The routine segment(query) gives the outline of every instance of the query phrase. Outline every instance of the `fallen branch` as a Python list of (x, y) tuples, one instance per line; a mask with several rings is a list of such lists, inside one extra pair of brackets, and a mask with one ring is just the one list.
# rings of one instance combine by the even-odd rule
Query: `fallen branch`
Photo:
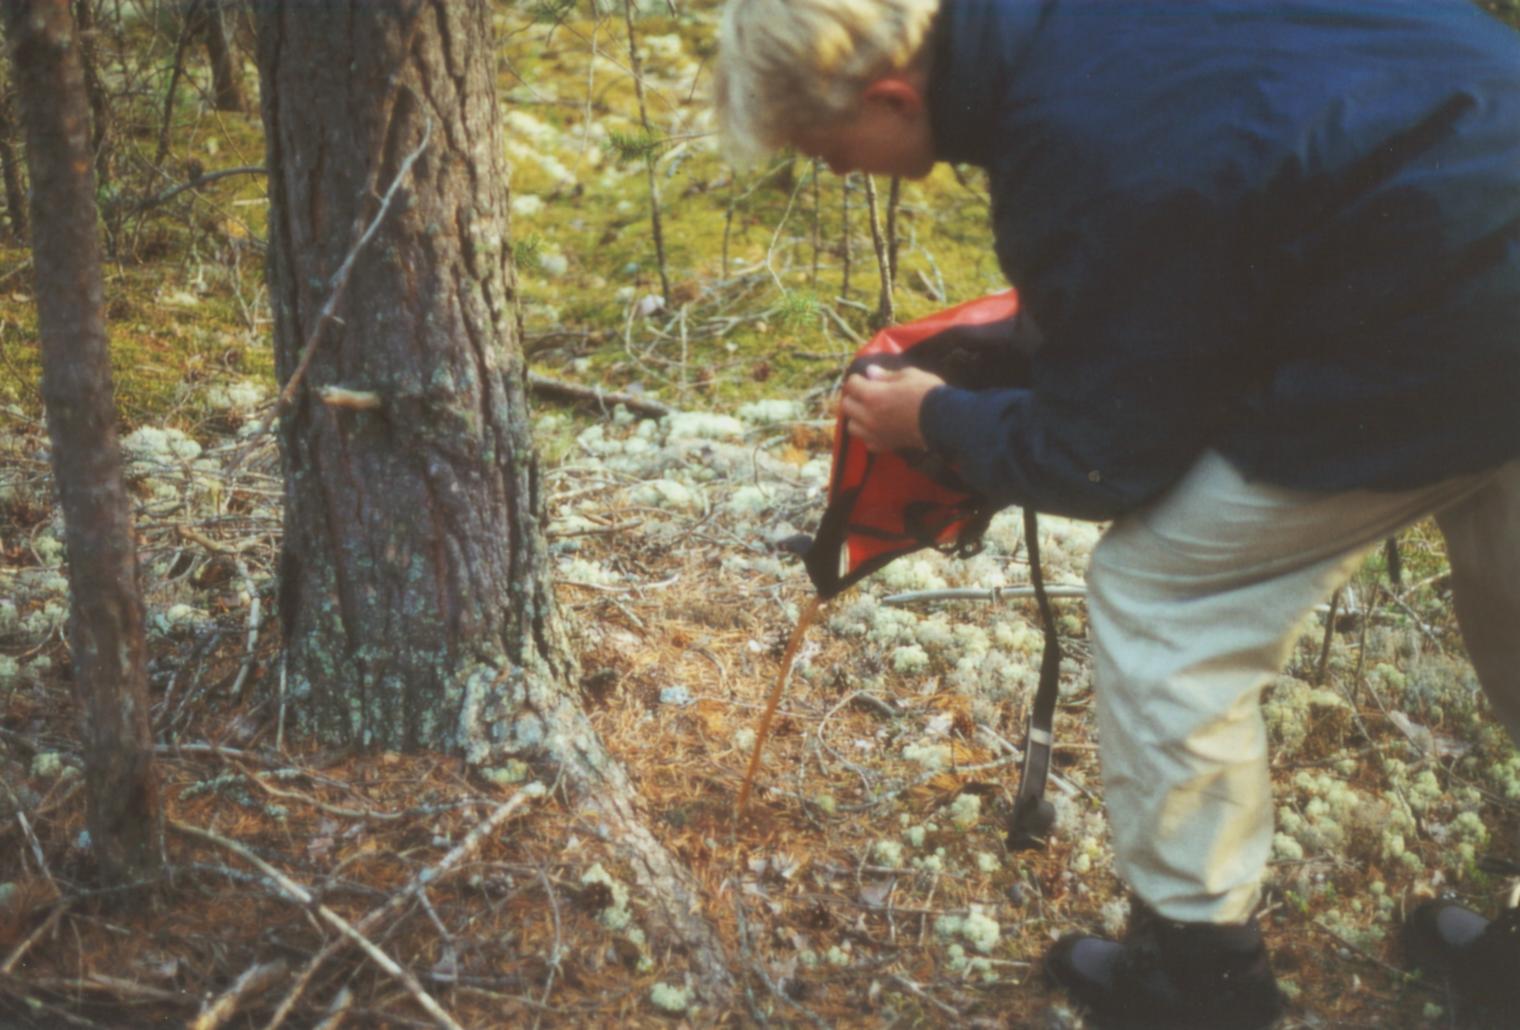
[[(789, 996), (782, 986), (774, 980), (760, 956), (753, 953), (742, 897), (742, 891), (734, 890), (732, 894), (738, 932), (738, 941), (742, 960), (761, 981), (773, 997), (804, 1017), (816, 1027), (826, 1028), (830, 1025), (819, 1016)], [(764, 1012), (759, 1009), (750, 993), (746, 991), (746, 998), (750, 1004), (751, 1015), (757, 1023), (763, 1025), (766, 1021)]]
[[(905, 592), (882, 597), (882, 603), (898, 605), (963, 600), (999, 603), (1007, 599), (1035, 597), (1034, 587), (1013, 587), (971, 588), (951, 588)], [(1087, 592), (1086, 587), (1078, 584), (1050, 585), (1045, 587), (1046, 596), (1054, 598), (1086, 598)]]
[(353, 1004), (354, 998), (352, 991), (348, 986), (344, 986), (336, 994), (325, 1011), (322, 1019), (312, 1030), (337, 1030), (348, 1014)]
[(345, 919), (317, 900), (311, 892), (256, 855), (243, 845), (211, 831), (168, 819), (167, 826), (179, 834), (212, 844), (232, 852), (260, 870), (289, 898), (312, 912), (358, 946), (373, 962), (399, 982), (407, 992), (440, 1026), (453, 1030), (463, 1030), (459, 1023), (424, 989), (411, 972), (402, 967)]
[(896, 984), (907, 991), (915, 997), (936, 1009), (953, 1021), (958, 1022), (965, 1018), (965, 1013), (934, 997), (926, 991), (923, 987), (907, 977), (895, 973), (888, 976)]
[(199, 174), (188, 180), (159, 194), (139, 200), (133, 206), (134, 212), (141, 213), (166, 203), (184, 192), (202, 187), (220, 179), (237, 175), (266, 175), (268, 170), (261, 166), (246, 166), (218, 170), (213, 172)]
[(257, 643), (261, 618), (261, 600), (257, 586), (253, 581), (246, 563), (239, 558), (234, 558), (235, 566), (249, 599), (249, 605), (246, 623), (246, 637), (243, 660), (229, 692), (230, 696), (240, 699), (248, 676), (256, 660)]
[(0, 965), (0, 975), (9, 975), (21, 959), (30, 949), (33, 944), (51, 930), (69, 907), (72, 902), (66, 899), (55, 904), (52, 911), (37, 928), (17, 945)]
[[(371, 930), (383, 920), (399, 910), (428, 885), (436, 882), (472, 855), (486, 838), (510, 818), (528, 801), (543, 795), (545, 789), (539, 784), (530, 784), (499, 805), (458, 844), (435, 865), (422, 870), (401, 890), (382, 906), (369, 912), (353, 927), (356, 943), (363, 939), (362, 934)], [(298, 975), (295, 983), (265, 1025), (264, 1030), (274, 1030), (281, 1026), (321, 965), (339, 951), (347, 941), (341, 938), (327, 944), (311, 959)]]
[(11, 788), (8, 783), (0, 782), (11, 802), (15, 819), (29, 845), (40, 871), (53, 887), (56, 894), (60, 895), (64, 892), (59, 887), (48, 866), (43, 849), (26, 816), (25, 806), (20, 799)]
[(610, 391), (603, 391), (530, 372), (528, 376), (528, 385), (537, 395), (593, 406), (606, 415), (614, 407), (621, 404), (631, 412), (648, 417), (659, 418), (671, 414), (672, 409), (663, 403), (629, 393)]
[(245, 1001), (270, 987), (287, 976), (289, 971), (287, 963), (281, 958), (271, 962), (254, 965), (240, 975), (234, 983), (201, 1012), (189, 1025), (188, 1030), (216, 1030), (232, 1017)]
[(825, 304), (820, 307), (825, 316), (849, 339), (857, 345), (863, 345), (866, 341), (832, 306)]

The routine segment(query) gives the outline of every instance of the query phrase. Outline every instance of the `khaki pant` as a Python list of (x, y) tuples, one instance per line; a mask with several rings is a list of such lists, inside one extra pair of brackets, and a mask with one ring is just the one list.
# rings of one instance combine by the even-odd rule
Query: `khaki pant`
[(1104, 789), (1119, 870), (1140, 898), (1169, 919), (1206, 922), (1243, 922), (1255, 907), (1273, 831), (1266, 733), (1258, 702), (1263, 687), (1282, 668), (1307, 617), (1353, 572), (1368, 549), (1410, 522), (1434, 513), (1447, 541), (1457, 616), (1475, 669), (1496, 714), (1520, 742), (1520, 463), (1408, 492), (1317, 494), (1246, 482), (1222, 456), (1210, 452), (1160, 500), (1115, 522), (1095, 550), (1088, 579)]

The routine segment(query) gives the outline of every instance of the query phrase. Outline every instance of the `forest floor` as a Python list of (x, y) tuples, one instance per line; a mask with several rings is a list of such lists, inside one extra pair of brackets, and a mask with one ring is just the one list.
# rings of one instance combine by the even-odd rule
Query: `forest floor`
[[(528, 764), (472, 769), (453, 756), (324, 752), (285, 725), (275, 600), (282, 486), (274, 441), (259, 430), (272, 391), (268, 317), (260, 279), (263, 180), (234, 175), (131, 217), (109, 214), (108, 310), (148, 611), (152, 716), (169, 829), (166, 877), (119, 891), (93, 891), (64, 625), (68, 587), (38, 398), (26, 251), (0, 247), (0, 1027), (299, 1026), (467, 1026), (1083, 1026), (1039, 972), (1043, 950), (1066, 930), (1121, 930), (1127, 911), (1103, 816), (1083, 601), (1057, 600), (1064, 652), (1053, 787), (1059, 825), (1044, 850), (1012, 854), (1001, 843), (1042, 639), (1030, 602), (889, 602), (895, 594), (1029, 581), (1018, 514), (995, 520), (983, 555), (959, 561), (929, 551), (897, 562), (831, 603), (804, 639), (746, 813), (734, 811), (761, 711), (811, 586), (778, 540), (813, 528), (824, 504), (837, 377), (881, 310), (863, 181), (842, 182), (786, 159), (741, 176), (716, 158), (700, 102), (711, 55), (713, 3), (641, 5), (648, 118), (636, 113), (621, 18), (551, 1), (499, 5), (506, 143), (513, 162), (513, 237), (533, 371), (661, 401), (677, 411), (661, 419), (536, 404), (561, 605), (575, 626), (587, 713), (636, 786), (652, 830), (690, 870), (740, 986), (734, 1005), (718, 1012), (692, 998), (685, 956), (663, 947), (610, 843)], [(1487, 715), (1455, 628), (1438, 532), (1423, 524), (1401, 534), (1397, 568), (1375, 552), (1336, 604), (1310, 623), (1287, 671), (1267, 692), (1278, 829), (1261, 918), (1291, 1007), (1284, 1028), (1456, 1026), (1443, 985), (1404, 973), (1395, 937), (1402, 914), (1417, 900), (1446, 890), (1493, 911), (1520, 870), (1520, 758)], [(977, 184), (944, 168), (900, 194), (896, 315), (905, 319), (1000, 287)], [(231, 169), (262, 161), (258, 120), (184, 102), (175, 125), (175, 159)], [(1049, 583), (1077, 586), (1100, 527), (1046, 518), (1041, 546)], [(650, 251), (647, 155), (663, 192), (668, 269)]]
[[(688, 995), (683, 961), (643, 933), (639, 900), (608, 844), (525, 765), (473, 769), (450, 757), (324, 753), (283, 731), (277, 627), (266, 617), (278, 535), (278, 461), (268, 436), (229, 436), (206, 447), (161, 429), (128, 436), (150, 615), (154, 717), (170, 828), (167, 878), (120, 894), (92, 892), (61, 615), (66, 604), (41, 426), (12, 417), (3, 433), (8, 513), (25, 531), (6, 536), (0, 681), (1, 845), (10, 871), (0, 884), (0, 1026), (262, 1026), (287, 998), (294, 1027), (345, 1014), (353, 1025), (431, 1025), (415, 998), (423, 991), (462, 1025), (1083, 1025), (1040, 977), (1040, 955), (1061, 931), (1122, 928), (1128, 903), (1114, 874), (1102, 810), (1081, 599), (1057, 600), (1065, 651), (1053, 794), (1060, 821), (1045, 850), (1009, 854), (1001, 840), (1042, 639), (1029, 603), (890, 604), (888, 596), (951, 586), (1000, 587), (1028, 582), (1018, 518), (999, 515), (981, 556), (960, 562), (931, 551), (903, 559), (830, 604), (804, 641), (769, 741), (749, 811), (736, 820), (734, 804), (784, 644), (811, 590), (797, 561), (773, 545), (817, 516), (828, 466), (829, 423), (790, 401), (651, 419), (540, 414), (540, 433), (575, 431), (574, 450), (548, 472), (559, 600), (579, 628), (583, 698), (610, 751), (626, 764), (654, 831), (691, 870), (743, 990), (732, 1011), (705, 1011)], [(1280, 826), (1263, 917), (1276, 968), (1293, 1001), (1286, 1027), (1452, 1026), (1441, 986), (1402, 973), (1395, 937), (1400, 915), (1417, 899), (1448, 890), (1492, 910), (1515, 868), (1520, 761), (1485, 720), (1449, 616), (1443, 572), (1427, 526), (1402, 537), (1402, 587), (1372, 558), (1339, 606), (1331, 635), (1311, 625), (1289, 671), (1267, 694)], [(1048, 582), (1076, 585), (1098, 527), (1048, 518), (1041, 529)], [(343, 916), (414, 979), (409, 983), (361, 955), (232, 841)]]

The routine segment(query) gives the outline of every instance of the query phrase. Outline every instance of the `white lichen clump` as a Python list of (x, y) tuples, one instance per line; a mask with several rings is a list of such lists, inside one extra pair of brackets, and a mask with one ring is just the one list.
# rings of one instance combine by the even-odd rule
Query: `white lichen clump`
[(949, 584), (939, 572), (945, 561), (936, 554), (932, 558), (927, 556), (900, 559), (886, 566), (878, 575), (880, 582), (887, 588), (894, 591), (917, 591), (943, 589)]
[(888, 839), (881, 839), (874, 842), (872, 846), (872, 855), (879, 864), (894, 868), (900, 868), (903, 864), (903, 848), (900, 842)]
[(612, 901), (599, 914), (598, 918), (606, 928), (616, 931), (623, 931), (630, 925), (632, 917), (627, 907), (628, 893), (626, 886), (611, 876), (600, 863), (596, 863), (584, 872), (580, 878), (581, 885), (601, 884), (607, 887)]
[(629, 492), (629, 501), (636, 505), (679, 511), (700, 511), (704, 505), (700, 490), (669, 478), (654, 480), (640, 484)]
[(171, 634), (192, 633), (196, 627), (210, 621), (209, 613), (183, 602), (171, 604), (161, 612), (154, 613), (152, 620), (156, 628), (161, 632)]
[(745, 484), (734, 491), (727, 500), (726, 506), (731, 513), (741, 518), (757, 517), (771, 510), (776, 504), (771, 491), (756, 484)]
[(732, 416), (700, 412), (675, 412), (662, 420), (668, 440), (688, 439), (717, 440), (734, 439), (743, 436), (744, 424)]
[(949, 768), (952, 762), (953, 750), (949, 744), (939, 743), (908, 744), (902, 751), (903, 758), (923, 766), (926, 770), (935, 771)]
[(799, 402), (789, 399), (763, 399), (742, 405), (737, 412), (739, 418), (745, 422), (760, 425), (768, 425), (796, 421), (802, 417), (803, 409)]
[(945, 914), (937, 918), (935, 924), (936, 933), (943, 938), (954, 938), (958, 936), (966, 940), (973, 948), (984, 954), (991, 952), (998, 942), (1000, 931), (999, 924), (985, 912), (983, 906), (972, 904), (966, 915)]
[(949, 807), (949, 814), (951, 825), (964, 832), (973, 828), (980, 819), (981, 811), (981, 797), (975, 794), (963, 793), (957, 796)]
[(924, 648), (917, 644), (910, 644), (896, 648), (891, 656), (892, 667), (898, 674), (911, 675), (925, 671), (929, 665), (929, 657)]
[(163, 463), (188, 463), (200, 457), (202, 449), (198, 443), (176, 428), (143, 426), (121, 439), (121, 447), (130, 460)]
[(650, 989), (650, 1000), (659, 1009), (673, 1014), (685, 1012), (691, 1004), (692, 994), (688, 989), (667, 984), (663, 982), (656, 982)]
[(211, 409), (236, 413), (247, 413), (261, 404), (266, 398), (266, 391), (260, 384), (245, 380), (239, 380), (225, 384), (216, 384), (210, 387), (206, 394), (206, 403)]
[(1322, 688), (1316, 688), (1303, 681), (1283, 675), (1273, 682), (1270, 695), (1262, 704), (1262, 711), (1270, 734), (1276, 742), (1279, 754), (1294, 754), (1302, 747), (1312, 727), (1320, 723), (1337, 710), (1349, 711), (1350, 706), (1337, 692)]

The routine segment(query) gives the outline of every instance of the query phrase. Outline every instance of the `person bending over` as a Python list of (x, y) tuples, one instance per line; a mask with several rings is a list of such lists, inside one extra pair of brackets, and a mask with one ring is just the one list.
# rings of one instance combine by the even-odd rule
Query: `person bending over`
[[(1043, 338), (1027, 389), (965, 390), (913, 369), (850, 377), (841, 404), (850, 429), (873, 449), (932, 449), (994, 502), (1111, 523), (1090, 560), (1088, 594), (1104, 792), (1118, 869), (1138, 900), (1123, 942), (1070, 934), (1046, 957), (1049, 974), (1102, 1018), (1167, 1026), (1266, 1026), (1282, 1005), (1254, 915), (1274, 829), (1260, 691), (1287, 661), (1297, 630), (1375, 544), (1411, 522), (1433, 514), (1446, 541), (1456, 612), (1471, 659), (1496, 717), (1520, 741), (1520, 37), (1465, 0), (1398, 2), (1199, 0), (729, 0), (722, 19), (716, 109), (730, 146), (752, 153), (790, 146), (840, 171), (925, 176), (938, 160), (979, 166), (988, 172), (997, 258)], [(1490, 920), (1449, 903), (1432, 903), (1408, 923), (1415, 952), (1494, 1005), (1520, 1010), (1520, 914)]]

